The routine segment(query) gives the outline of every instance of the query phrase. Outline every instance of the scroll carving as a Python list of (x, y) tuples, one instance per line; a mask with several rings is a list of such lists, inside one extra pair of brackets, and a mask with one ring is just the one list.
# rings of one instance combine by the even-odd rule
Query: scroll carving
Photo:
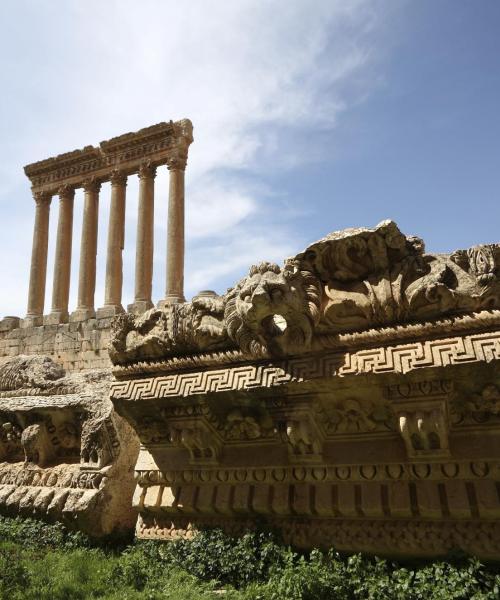
[(500, 245), (483, 245), (449, 255), (425, 254), (423, 242), (418, 238), (404, 236), (392, 221), (384, 221), (373, 229), (355, 229), (332, 233), (294, 257), (286, 260), (283, 267), (266, 262), (251, 267), (248, 275), (222, 296), (212, 295), (195, 297), (192, 302), (162, 309), (153, 309), (141, 316), (125, 315), (116, 321), (109, 353), (115, 364), (126, 364), (141, 360), (149, 361), (162, 357), (236, 348), (249, 356), (278, 356), (298, 354), (320, 348), (329, 336), (381, 327), (500, 308)]

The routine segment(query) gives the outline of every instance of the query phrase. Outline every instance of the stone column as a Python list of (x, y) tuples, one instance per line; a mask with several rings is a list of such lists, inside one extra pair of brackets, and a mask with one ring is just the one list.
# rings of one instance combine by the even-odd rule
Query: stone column
[(71, 314), (71, 321), (83, 321), (95, 317), (94, 301), (96, 280), (96, 265), (98, 233), (98, 218), (100, 182), (93, 179), (84, 183), (84, 202), (80, 256), (78, 302), (77, 309)]
[(52, 194), (44, 192), (34, 192), (34, 196), (36, 207), (31, 262), (29, 289), (27, 315), (22, 325), (26, 327), (43, 325), (43, 316), (45, 296), (47, 261), (50, 205), (52, 197)]
[(166, 296), (162, 304), (169, 304), (185, 302), (184, 293), (184, 178), (186, 163), (186, 159), (175, 158), (169, 161), (167, 165), (169, 170), (169, 197), (167, 243), (167, 281)]
[(154, 235), (154, 178), (156, 174), (156, 168), (151, 166), (149, 162), (140, 166), (139, 173), (140, 186), (139, 191), (138, 220), (137, 225), (135, 278), (135, 296), (134, 303), (128, 306), (129, 311), (139, 314), (144, 312), (153, 306), (152, 296), (153, 257)]
[(105, 291), (105, 305), (97, 311), (97, 318), (108, 318), (125, 311), (122, 306), (123, 263), (122, 252), (124, 247), (125, 225), (125, 209), (127, 176), (116, 170), (111, 176), (111, 202), (109, 218), (107, 250)]
[(56, 324), (68, 322), (68, 309), (71, 267), (72, 233), (73, 223), (74, 189), (69, 186), (62, 186), (58, 191), (60, 197), (58, 223), (54, 266), (53, 283), (52, 306), (51, 313), (45, 318), (44, 323), (49, 324)]

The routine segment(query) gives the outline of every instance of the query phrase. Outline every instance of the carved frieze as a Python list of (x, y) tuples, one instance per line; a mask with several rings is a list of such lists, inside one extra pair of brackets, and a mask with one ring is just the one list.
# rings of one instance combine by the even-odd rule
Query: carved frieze
[(125, 364), (185, 354), (237, 349), (249, 357), (281, 356), (298, 354), (317, 349), (333, 335), (450, 316), (500, 308), (499, 245), (482, 246), (450, 255), (425, 255), (423, 242), (417, 238), (404, 236), (392, 221), (384, 221), (373, 229), (347, 230), (331, 234), (284, 263), (283, 267), (267, 262), (251, 267), (248, 275), (222, 296), (195, 297), (192, 302), (150, 311), (140, 316), (126, 315), (116, 320), (109, 354), (115, 364)]
[(336, 231), (280, 265), (265, 263), (250, 268), (248, 275), (222, 296), (212, 295), (138, 316), (128, 315), (116, 319), (109, 353), (116, 369), (110, 395), (117, 410), (136, 428), (143, 444), (137, 466), (134, 505), (139, 513), (138, 536), (168, 539), (191, 534), (194, 528), (216, 524), (235, 534), (257, 519), (279, 529), (289, 542), (307, 548), (324, 544), (347, 550), (411, 556), (436, 556), (457, 547), (484, 557), (500, 557), (500, 549), (493, 535), (500, 513), (498, 489), (500, 478), (500, 312), (499, 245), (487, 245), (448, 255), (426, 254), (421, 239), (403, 235), (394, 223), (387, 221), (374, 228)]
[(500, 424), (500, 386), (492, 383), (490, 383), (482, 387), (480, 393), (474, 393), (469, 396), (463, 396), (454, 400), (451, 411), (451, 417), (454, 425), (458, 426), (480, 424)]
[(77, 150), (27, 165), (24, 169), (25, 173), (30, 180), (35, 194), (40, 192), (55, 194), (61, 184), (69, 185), (73, 187), (84, 187), (90, 178), (99, 181), (108, 181), (113, 171), (120, 169), (124, 175), (138, 172), (146, 160), (153, 168), (159, 165), (175, 162), (185, 165), (189, 146), (193, 140), (192, 125), (189, 120), (185, 119), (177, 122), (164, 122), (135, 132), (122, 135), (100, 143), (99, 147), (87, 146), (81, 150)]

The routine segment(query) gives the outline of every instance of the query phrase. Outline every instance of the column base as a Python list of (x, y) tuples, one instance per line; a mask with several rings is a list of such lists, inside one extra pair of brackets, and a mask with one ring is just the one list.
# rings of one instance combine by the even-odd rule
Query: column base
[(142, 314), (155, 306), (150, 300), (138, 300), (133, 303), (127, 306), (127, 311), (137, 315)]
[(20, 328), (29, 328), (42, 326), (44, 323), (44, 319), (43, 315), (26, 315), (26, 317), (20, 321)]
[(43, 325), (55, 325), (67, 323), (69, 320), (69, 313), (66, 311), (54, 311), (49, 314), (43, 317)]
[(99, 319), (111, 318), (125, 312), (122, 305), (106, 305), (96, 310), (96, 318)]
[(160, 308), (160, 309), (173, 304), (185, 303), (187, 301), (186, 300), (183, 295), (169, 294), (166, 297), (158, 302), (157, 307)]
[(78, 308), (73, 312), (72, 312), (69, 318), (70, 322), (82, 322), (96, 317), (96, 313), (95, 309), (91, 308)]

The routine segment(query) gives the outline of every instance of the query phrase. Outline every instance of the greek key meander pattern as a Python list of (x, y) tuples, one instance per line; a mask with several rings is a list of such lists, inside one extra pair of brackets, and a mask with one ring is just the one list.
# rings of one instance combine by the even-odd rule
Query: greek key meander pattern
[(300, 382), (316, 378), (335, 377), (344, 377), (361, 374), (407, 373), (417, 369), (455, 365), (473, 362), (489, 362), (500, 359), (500, 331), (466, 336), (361, 350), (351, 353), (332, 353), (321, 356), (310, 356), (274, 363), (250, 365), (191, 373), (181, 373), (158, 377), (119, 382), (113, 382), (111, 390), (111, 399), (133, 400), (175, 397), (185, 397), (197, 394), (235, 390), (245, 390), (262, 387), (269, 388), (293, 382)]

